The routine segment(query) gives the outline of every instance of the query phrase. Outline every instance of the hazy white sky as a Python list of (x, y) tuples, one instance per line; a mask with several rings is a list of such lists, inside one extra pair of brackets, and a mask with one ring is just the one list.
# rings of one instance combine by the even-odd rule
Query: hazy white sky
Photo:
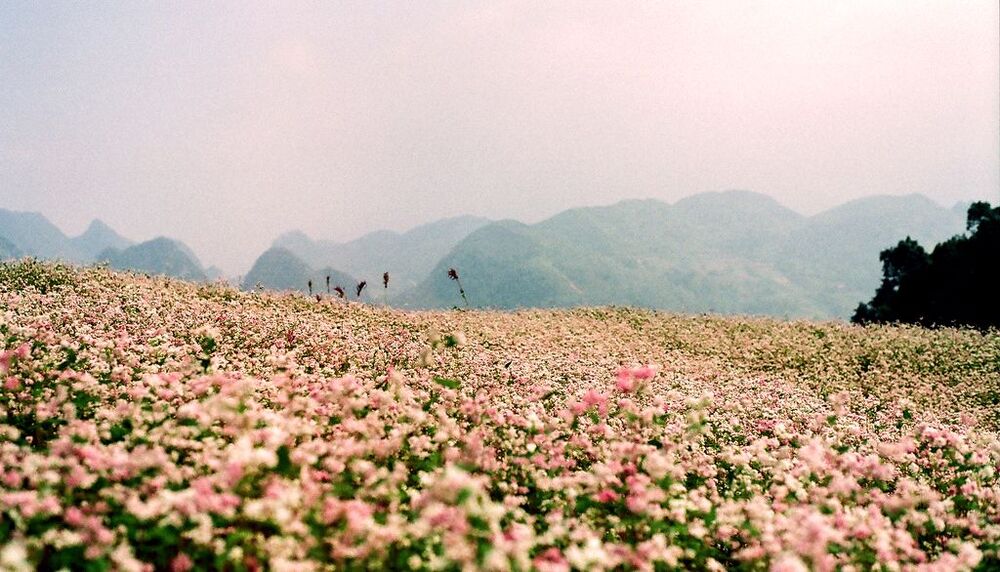
[(278, 233), (298, 227), (317, 237), (344, 239), (377, 228), (405, 228), (440, 217), (467, 213), (532, 221), (566, 208), (649, 196), (670, 201), (696, 192), (737, 188), (759, 191), (807, 214), (867, 194), (921, 192), (945, 204), (977, 198), (1000, 200), (1000, 9), (996, 0), (930, 1), (699, 1), (681, 2), (246, 2), (0, 3), (0, 207), (40, 211), (73, 234), (97, 216), (133, 240), (167, 234), (188, 242), (204, 261), (242, 274)]

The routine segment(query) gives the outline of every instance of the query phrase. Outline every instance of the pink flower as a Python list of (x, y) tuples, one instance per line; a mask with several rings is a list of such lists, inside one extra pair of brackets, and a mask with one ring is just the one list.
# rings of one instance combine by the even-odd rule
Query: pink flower
[(632, 393), (637, 389), (638, 385), (636, 379), (627, 368), (622, 368), (618, 370), (616, 377), (616, 389), (625, 393)]
[(616, 376), (616, 388), (620, 391), (627, 393), (631, 393), (639, 390), (650, 380), (657, 374), (657, 367), (652, 365), (646, 365), (632, 368), (623, 367), (618, 370)]
[(608, 402), (608, 397), (593, 390), (589, 390), (583, 397), (583, 402), (585, 409), (589, 409), (591, 407), (596, 407), (600, 415), (604, 416), (607, 412)]
[(225, 470), (226, 483), (231, 487), (236, 485), (244, 475), (244, 467), (242, 463), (238, 462), (231, 462), (226, 465)]
[(26, 359), (30, 354), (31, 345), (24, 343), (14, 350), (9, 350), (4, 352), (0, 352), (0, 374), (5, 374), (9, 372), (13, 358)]
[(656, 374), (657, 370), (656, 366), (650, 365), (647, 365), (631, 369), (631, 375), (637, 379), (644, 380), (649, 380), (653, 378)]
[(603, 503), (607, 503), (612, 502), (618, 499), (620, 495), (616, 492), (610, 489), (604, 489), (595, 494), (595, 499), (599, 502)]
[(533, 563), (536, 568), (542, 572), (569, 572), (570, 566), (560, 550), (556, 547), (552, 547), (535, 556)]
[(78, 507), (71, 507), (65, 510), (64, 519), (68, 525), (77, 527), (82, 525), (84, 522), (85, 515)]
[(770, 572), (808, 572), (808, 568), (799, 557), (791, 554), (784, 554), (776, 559), (772, 564), (770, 568)]
[(182, 552), (172, 559), (170, 566), (171, 572), (186, 572), (190, 570), (194, 567), (194, 563), (187, 554)]
[(10, 488), (14, 488), (20, 485), (22, 481), (22, 477), (19, 473), (12, 471), (7, 471), (3, 476), (3, 480), (4, 484)]

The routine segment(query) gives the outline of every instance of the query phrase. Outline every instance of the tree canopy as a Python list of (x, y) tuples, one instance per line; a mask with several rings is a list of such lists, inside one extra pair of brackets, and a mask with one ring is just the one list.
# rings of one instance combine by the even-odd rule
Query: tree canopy
[(900, 322), (934, 326), (969, 326), (983, 329), (1000, 327), (1000, 213), (1000, 206), (992, 207), (988, 202), (975, 202), (967, 210), (967, 232), (939, 244), (929, 254), (919, 243), (908, 237), (880, 254), (883, 270), (883, 280), (871, 301), (859, 305), (852, 319), (856, 323), (881, 322)]

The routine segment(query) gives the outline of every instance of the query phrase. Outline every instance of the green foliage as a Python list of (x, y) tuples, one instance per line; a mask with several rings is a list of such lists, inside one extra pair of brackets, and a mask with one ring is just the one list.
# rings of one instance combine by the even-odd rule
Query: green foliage
[(995, 208), (984, 202), (977, 202), (968, 208), (967, 235), (957, 236), (937, 245), (930, 255), (915, 241), (908, 237), (880, 254), (883, 267), (883, 281), (870, 302), (859, 304), (852, 320), (858, 323), (881, 322), (904, 322), (932, 326), (949, 325), (970, 326), (982, 329), (1000, 326), (1000, 298), (997, 294), (1000, 275), (1000, 207)]
[(435, 376), (433, 379), (434, 382), (440, 385), (449, 389), (457, 389), (462, 385), (459, 381), (451, 379)]
[(74, 286), (76, 282), (76, 274), (72, 268), (64, 264), (43, 262), (35, 259), (24, 259), (24, 260), (0, 263), (0, 288), (13, 291), (20, 291), (32, 288), (42, 293), (48, 293), (57, 288), (65, 286)]
[(211, 359), (217, 348), (217, 343), (213, 336), (205, 334), (198, 336), (197, 340), (196, 340), (201, 349), (201, 354), (199, 357), (199, 362), (203, 370), (207, 370), (211, 364)]
[(276, 450), (277, 458), (277, 464), (275, 468), (275, 472), (280, 475), (287, 478), (293, 478), (299, 475), (297, 468), (291, 460), (290, 455), (290, 448), (286, 445), (282, 445)]

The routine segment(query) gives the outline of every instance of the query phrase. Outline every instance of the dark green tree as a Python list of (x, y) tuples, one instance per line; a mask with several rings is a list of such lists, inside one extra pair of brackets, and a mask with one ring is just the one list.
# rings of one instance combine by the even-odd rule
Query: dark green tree
[(1000, 223), (1000, 207), (992, 207), (987, 202), (976, 202), (967, 211), (967, 232), (937, 245), (929, 255), (919, 244), (908, 237), (880, 254), (883, 267), (883, 280), (871, 301), (859, 305), (852, 319), (856, 323), (881, 322), (901, 322), (935, 326), (970, 326), (982, 329), (1000, 327)]

